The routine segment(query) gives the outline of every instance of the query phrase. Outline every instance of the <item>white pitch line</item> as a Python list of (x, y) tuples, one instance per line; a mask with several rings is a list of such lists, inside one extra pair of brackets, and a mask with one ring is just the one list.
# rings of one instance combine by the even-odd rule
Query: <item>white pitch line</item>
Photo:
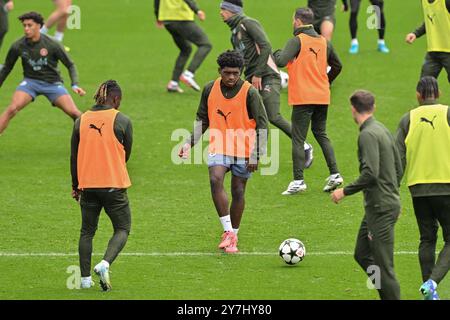
[[(163, 257), (190, 256), (195, 257), (212, 256), (216, 256), (223, 254), (219, 252), (148, 252), (137, 252), (133, 253), (129, 252), (125, 252), (120, 254), (122, 256), (136, 256)], [(43, 253), (20, 253), (4, 252), (0, 252), (0, 257), (69, 257), (78, 256), (78, 253), (57, 253), (53, 252)], [(353, 255), (353, 252), (347, 251), (330, 251), (328, 252), (307, 252), (307, 256), (344, 256)], [(277, 255), (277, 252), (241, 252), (236, 255), (247, 256), (273, 256)], [(398, 255), (417, 255), (417, 251), (398, 251), (393, 254)], [(93, 253), (94, 256), (100, 256), (104, 254), (98, 253)]]

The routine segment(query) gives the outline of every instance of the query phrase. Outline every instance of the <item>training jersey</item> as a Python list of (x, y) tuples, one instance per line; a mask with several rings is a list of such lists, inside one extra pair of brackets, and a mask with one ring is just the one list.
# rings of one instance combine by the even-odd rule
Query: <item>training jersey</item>
[(58, 62), (60, 61), (66, 66), (69, 71), (72, 85), (78, 85), (78, 75), (75, 65), (66, 52), (60, 43), (41, 33), (39, 41), (33, 42), (25, 37), (18, 40), (12, 45), (7, 55), (3, 69), (0, 72), (0, 87), (13, 68), (19, 56), (22, 60), (23, 74), (24, 78), (36, 79), (50, 83), (62, 83), (63, 81), (58, 68)]

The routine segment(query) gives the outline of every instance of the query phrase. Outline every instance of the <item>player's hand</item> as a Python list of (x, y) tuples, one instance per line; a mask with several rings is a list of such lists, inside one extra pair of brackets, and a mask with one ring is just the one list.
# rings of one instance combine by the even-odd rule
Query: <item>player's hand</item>
[(187, 159), (189, 157), (191, 146), (189, 143), (185, 143), (180, 150), (178, 156), (183, 159)]
[(13, 10), (14, 9), (14, 5), (13, 1), (8, 1), (10, 2), (7, 2), (4, 6), (5, 11), (8, 12)]
[(262, 89), (262, 78), (255, 76), (253, 76), (252, 79), (252, 85), (259, 91), (263, 90)]
[(162, 29), (164, 28), (164, 24), (163, 22), (158, 20), (155, 24), (157, 28)]
[(407, 34), (405, 41), (410, 44), (411, 44), (416, 40), (417, 36), (413, 33), (408, 33), (410, 34)]
[(344, 188), (340, 188), (338, 189), (337, 189), (331, 194), (331, 198), (334, 203), (338, 204), (345, 196), (343, 189)]
[(206, 19), (206, 15), (204, 11), (200, 10), (197, 12), (198, 19), (199, 17), (199, 20), (204, 21)]
[(73, 87), (72, 88), (73, 92), (74, 92), (80, 96), (84, 96), (86, 94), (85, 90), (82, 89), (82, 88), (75, 86)]
[(246, 167), (248, 171), (252, 173), (253, 172), (257, 171), (258, 167), (258, 162), (257, 160), (253, 160), (251, 161), (246, 163)]
[(80, 201), (80, 199), (81, 191), (78, 189), (73, 189), (71, 194), (72, 198), (78, 202)]

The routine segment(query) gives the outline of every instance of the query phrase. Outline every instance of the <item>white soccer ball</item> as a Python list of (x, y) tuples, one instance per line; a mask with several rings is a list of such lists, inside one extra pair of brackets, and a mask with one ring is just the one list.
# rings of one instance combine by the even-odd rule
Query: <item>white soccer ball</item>
[(284, 89), (286, 89), (288, 86), (289, 77), (288, 73), (285, 72), (280, 70), (281, 83), (281, 87)]
[(282, 259), (286, 263), (290, 265), (294, 265), (303, 260), (306, 254), (306, 249), (303, 243), (299, 240), (294, 238), (290, 238), (283, 241), (279, 248), (279, 254)]

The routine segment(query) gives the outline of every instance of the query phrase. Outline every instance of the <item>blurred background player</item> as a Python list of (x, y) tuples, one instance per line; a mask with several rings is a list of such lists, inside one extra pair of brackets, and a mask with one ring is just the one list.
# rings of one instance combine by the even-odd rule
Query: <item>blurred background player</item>
[(44, 23), (43, 17), (39, 13), (33, 12), (29, 12), (19, 17), (24, 29), (25, 36), (15, 42), (11, 47), (8, 52), (4, 66), (0, 72), (0, 88), (13, 68), (18, 58), (21, 57), (23, 69), (24, 78), (17, 88), (13, 96), (10, 104), (0, 117), (0, 134), (5, 130), (8, 125), (10, 120), (38, 96), (43, 95), (55, 106), (59, 108), (72, 118), (75, 119), (81, 114), (70, 95), (64, 86), (57, 65), (60, 60), (66, 66), (69, 72), (72, 83), (72, 90), (78, 95), (82, 96), (86, 93), (82, 88), (78, 87), (78, 75), (75, 65), (60, 44), (49, 37), (40, 33), (40, 29)]
[(71, 142), (71, 159), (72, 197), (80, 203), (82, 218), (82, 223), (79, 242), (79, 255), (81, 274), (81, 288), (90, 288), (93, 284), (91, 276), (91, 263), (93, 238), (97, 229), (100, 213), (103, 207), (113, 225), (114, 233), (109, 242), (103, 260), (94, 267), (94, 271), (100, 278), (100, 285), (104, 291), (109, 291), (111, 287), (109, 272), (110, 267), (126, 244), (131, 227), (131, 213), (127, 194), (127, 190), (131, 185), (126, 165), (131, 155), (133, 136), (131, 120), (118, 111), (121, 103), (122, 93), (120, 86), (113, 80), (108, 80), (99, 87), (94, 97), (96, 104), (93, 108), (82, 115), (75, 121)]
[[(394, 228), (401, 210), (399, 191), (400, 182), (402, 173), (400, 156), (393, 136), (387, 128), (373, 117), (375, 110), (375, 98), (370, 92), (363, 90), (358, 90), (350, 97), (352, 116), (360, 131), (358, 139), (358, 157), (360, 168), (360, 176), (352, 183), (343, 188), (335, 190), (332, 195), (332, 201), (337, 204), (345, 197), (363, 191), (365, 213), (358, 234), (354, 254), (354, 258), (375, 285), (382, 300), (400, 300), (400, 287), (394, 269)], [(377, 280), (373, 277), (374, 267), (379, 269)]]
[[(402, 162), (402, 166), (406, 173), (408, 186), (412, 197), (414, 210), (420, 234), (419, 257), (423, 284), (420, 289), (426, 300), (438, 300), (437, 286), (444, 278), (450, 268), (450, 110), (448, 106), (442, 105), (437, 102), (440, 94), (436, 79), (427, 75), (418, 82), (416, 93), (420, 107), (414, 109), (403, 116), (398, 127), (396, 139)], [(439, 254), (437, 261), (435, 255), (436, 249), (438, 226), (441, 225), (445, 244)]]
[[(252, 18), (246, 16), (243, 11), (243, 0), (226, 0), (221, 2), (220, 7), (220, 13), (223, 20), (230, 28), (232, 33), (231, 41), (234, 49), (242, 53), (245, 63), (245, 68), (244, 72), (246, 80), (251, 83), (258, 91), (262, 97), (265, 109), (270, 123), (280, 129), (290, 138), (292, 138), (292, 131), (291, 124), (280, 114), (280, 100), (281, 80), (279, 71), (274, 61), (272, 53), (272, 48), (268, 38), (260, 22)], [(313, 147), (305, 141), (304, 144), (304, 149), (306, 161), (305, 168), (309, 168), (313, 160)]]
[[(244, 60), (241, 54), (235, 51), (228, 51), (221, 54), (217, 60), (219, 67), (220, 78), (207, 84), (204, 88), (196, 118), (197, 122), (189, 142), (185, 142), (179, 153), (180, 158), (188, 158), (191, 147), (201, 140), (202, 135), (209, 127), (210, 135), (208, 166), (212, 198), (224, 230), (219, 246), (226, 253), (238, 253), (238, 233), (245, 205), (245, 193), (247, 181), (258, 167), (259, 156), (265, 152), (267, 137), (267, 117), (262, 100), (256, 89), (248, 82), (240, 79), (244, 64)], [(230, 208), (227, 194), (224, 189), (224, 177), (229, 170), (232, 174), (231, 184), (232, 203)]]
[[(172, 78), (167, 87), (168, 92), (182, 93), (183, 91), (178, 84), (180, 80), (189, 87), (197, 91), (201, 89), (194, 78), (195, 73), (207, 56), (213, 47), (204, 31), (194, 22), (194, 13), (203, 22), (206, 17), (205, 13), (199, 9), (194, 0), (154, 0), (154, 12), (157, 20), (156, 25), (160, 28), (164, 27), (171, 35), (176, 45), (180, 50), (172, 75)], [(192, 51), (192, 47), (191, 43), (195, 44), (198, 48), (187, 69), (183, 71), (186, 64)]]
[[(357, 54), (359, 51), (359, 43), (357, 39), (357, 32), (358, 24), (357, 19), (358, 13), (360, 8), (361, 0), (343, 0), (343, 11), (348, 11), (349, 7), (348, 1), (350, 1), (350, 21), (349, 21), (351, 37), (351, 46), (349, 52), (352, 54)], [(377, 14), (378, 32), (379, 37), (378, 40), (377, 50), (383, 53), (389, 53), (389, 50), (384, 41), (386, 23), (384, 11), (384, 0), (370, 0), (371, 4), (376, 7), (374, 12)]]
[[(56, 30), (53, 38), (57, 41), (61, 43), (63, 42), (64, 34), (66, 28), (67, 20), (69, 14), (69, 10), (72, 4), (72, 0), (52, 0), (55, 4), (56, 8), (49, 17), (44, 25), (41, 29), (41, 33), (48, 34), (49, 30), (56, 24)], [(66, 51), (70, 51), (69, 47), (64, 46)]]
[(426, 33), (428, 46), (424, 64), (422, 65), (421, 77), (430, 76), (437, 79), (442, 69), (445, 68), (448, 76), (448, 80), (450, 83), (450, 0), (422, 0), (422, 3), (424, 15), (424, 23), (412, 33), (409, 33), (406, 37), (406, 41), (411, 44), (418, 38), (422, 36)]
[[(330, 192), (343, 183), (343, 178), (339, 173), (333, 147), (326, 133), (326, 126), (328, 110), (331, 95), (330, 90), (330, 85), (341, 71), (342, 65), (330, 42), (316, 32), (312, 25), (314, 14), (310, 8), (300, 8), (295, 11), (293, 19), (294, 37), (288, 41), (283, 50), (278, 50), (274, 52), (275, 63), (280, 67), (287, 66), (289, 76), (288, 97), (288, 102), (292, 107), (292, 142), (293, 180), (282, 194), (287, 195), (292, 195), (306, 190), (307, 186), (304, 181), (305, 156), (303, 151), (303, 147), (310, 124), (312, 133), (319, 144), (326, 160), (330, 175), (327, 179), (327, 183), (323, 191)], [(331, 67), (327, 75), (327, 65)]]
[(332, 39), (333, 33), (336, 22), (335, 12), (336, 8), (336, 0), (308, 0), (308, 7), (311, 8), (314, 14), (314, 20), (313, 25), (316, 31), (323, 36), (329, 41), (333, 40)]
[[(8, 13), (14, 8), (14, 4), (12, 0), (0, 0), (0, 50), (5, 36), (8, 31), (9, 28), (8, 23)], [(2, 63), (0, 64), (0, 71), (3, 67)]]

